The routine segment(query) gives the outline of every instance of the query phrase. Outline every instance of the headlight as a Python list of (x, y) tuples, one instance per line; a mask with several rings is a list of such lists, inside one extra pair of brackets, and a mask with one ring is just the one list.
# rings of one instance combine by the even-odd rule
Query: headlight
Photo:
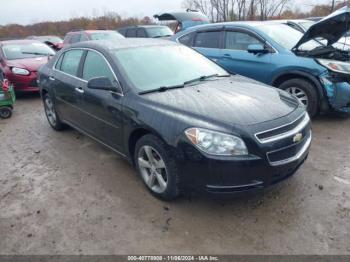
[(12, 70), (13, 73), (19, 75), (28, 75), (31, 73), (27, 70), (22, 68), (13, 67)]
[(204, 152), (212, 155), (225, 156), (237, 156), (248, 155), (248, 151), (246, 146), (244, 142), (241, 138), (235, 136), (213, 131), (208, 130), (200, 128), (190, 128), (185, 131), (186, 136), (192, 143), (194, 145), (199, 149)]
[(350, 63), (333, 60), (323, 59), (316, 59), (316, 61), (327, 68), (328, 69), (334, 72), (336, 72), (346, 74), (350, 74)]

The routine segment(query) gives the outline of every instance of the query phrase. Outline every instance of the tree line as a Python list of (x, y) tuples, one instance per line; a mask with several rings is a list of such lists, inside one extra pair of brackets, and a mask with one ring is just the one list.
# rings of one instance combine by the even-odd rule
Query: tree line
[(183, 7), (189, 9), (198, 10), (206, 14), (212, 22), (220, 22), (240, 20), (257, 20), (280, 19), (288, 19), (301, 18), (325, 16), (337, 9), (349, 4), (349, 0), (340, 1), (330, 0), (325, 4), (310, 5), (311, 9), (310, 11), (304, 12), (299, 8), (295, 6), (295, 2), (292, 0), (184, 0)]
[[(244, 20), (290, 19), (325, 16), (329, 14), (333, 11), (346, 5), (350, 4), (350, 0), (345, 1), (328, 0), (329, 4), (316, 5), (312, 6), (310, 11), (305, 12), (300, 9), (293, 6), (293, 0), (184, 0), (183, 7), (200, 11), (206, 14), (212, 22)], [(121, 27), (140, 24), (152, 24), (156, 22), (149, 17), (140, 18), (132, 17), (123, 17), (115, 12), (105, 12), (103, 15), (91, 17), (84, 17), (74, 18), (64, 21), (46, 22), (42, 22), (29, 25), (9, 24), (10, 25), (0, 26), (0, 39), (15, 39), (24, 38), (31, 35), (52, 35), (63, 36), (68, 32), (73, 30), (82, 29), (92, 30), (97, 29), (106, 29), (115, 30)]]

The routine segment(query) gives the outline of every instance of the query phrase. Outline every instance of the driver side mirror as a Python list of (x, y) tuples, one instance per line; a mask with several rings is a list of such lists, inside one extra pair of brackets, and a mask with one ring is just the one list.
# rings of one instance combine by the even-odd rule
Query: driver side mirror
[(96, 77), (98, 78), (93, 78), (88, 81), (87, 86), (87, 87), (91, 89), (102, 90), (110, 91), (122, 94), (122, 89), (118, 82), (117, 81), (113, 81), (116, 83), (114, 83), (107, 77)]
[(250, 53), (257, 54), (264, 54), (269, 53), (269, 50), (265, 48), (262, 44), (252, 44), (248, 46), (248, 50), (246, 50)]

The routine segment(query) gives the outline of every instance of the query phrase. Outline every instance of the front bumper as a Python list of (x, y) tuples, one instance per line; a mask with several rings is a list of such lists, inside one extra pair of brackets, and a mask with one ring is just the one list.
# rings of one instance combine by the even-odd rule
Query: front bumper
[(31, 74), (27, 76), (16, 75), (12, 74), (8, 76), (7, 75), (8, 80), (12, 83), (16, 92), (37, 92), (40, 90), (39, 89), (37, 81), (37, 73), (35, 72), (31, 72)]
[(331, 76), (327, 73), (320, 77), (322, 83), (325, 89), (328, 99), (329, 103), (331, 107), (334, 111), (346, 113), (350, 113), (350, 83), (344, 80), (338, 79)]
[(270, 161), (268, 157), (268, 153), (263, 157), (254, 156), (238, 159), (224, 160), (226, 159), (213, 159), (203, 156), (203, 154), (190, 147), (185, 148), (186, 160), (179, 164), (181, 177), (180, 181), (184, 182), (183, 186), (188, 190), (216, 194), (235, 194), (259, 191), (286, 179), (296, 173), (300, 166), (304, 163), (308, 156), (312, 138), (312, 134), (310, 130), (308, 135), (301, 142), (297, 144), (297, 150), (293, 149), (289, 150), (289, 146), (285, 148), (280, 148), (281, 152), (287, 149), (292, 155), (279, 163)]

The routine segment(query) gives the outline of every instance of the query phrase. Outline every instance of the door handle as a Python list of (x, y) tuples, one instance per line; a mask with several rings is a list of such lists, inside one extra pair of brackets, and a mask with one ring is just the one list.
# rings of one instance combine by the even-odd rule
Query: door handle
[(223, 56), (226, 58), (231, 58), (231, 55), (229, 54), (224, 54)]
[(84, 91), (82, 87), (78, 87), (74, 89), (76, 90), (75, 91), (82, 94), (84, 93)]
[(55, 78), (51, 76), (50, 75), (49, 80), (54, 81), (55, 81)]

